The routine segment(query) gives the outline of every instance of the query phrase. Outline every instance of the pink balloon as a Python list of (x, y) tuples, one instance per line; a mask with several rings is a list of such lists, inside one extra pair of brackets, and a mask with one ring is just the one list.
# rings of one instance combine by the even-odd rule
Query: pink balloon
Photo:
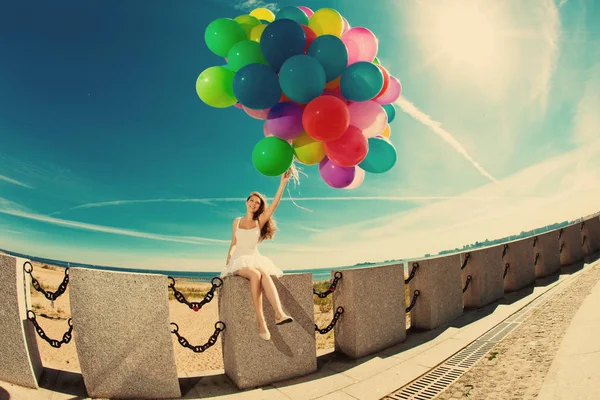
[(345, 34), (343, 34), (341, 39), (346, 46), (348, 53), (348, 65), (361, 61), (372, 62), (377, 55), (378, 49), (378, 40), (374, 34), (368, 28), (361, 27), (350, 28)]
[(240, 103), (236, 103), (235, 105), (234, 103), (234, 107), (241, 109), (243, 109), (243, 107)]
[(343, 26), (342, 35), (349, 31), (351, 28), (350, 24), (348, 22), (345, 17), (341, 17), (343, 18)]
[[(267, 137), (273, 136), (273, 134), (269, 131), (266, 122), (263, 126), (263, 132), (266, 138)], [(293, 143), (293, 139), (291, 139), (287, 140), (288, 143), (291, 144)]]
[(260, 110), (255, 110), (242, 106), (244, 110), (247, 114), (253, 118), (261, 120), (266, 120), (267, 118), (268, 113), (270, 109)]
[(358, 188), (364, 181), (365, 177), (365, 171), (361, 168), (359, 166), (355, 166), (355, 174), (353, 182), (348, 186), (344, 188), (349, 190)]
[(315, 13), (310, 8), (303, 6), (297, 6), (297, 8), (301, 9), (307, 16), (310, 20), (311, 16)]
[(375, 99), (376, 102), (382, 105), (390, 104), (396, 101), (400, 96), (402, 92), (401, 82), (396, 78), (390, 75), (390, 81), (389, 85), (387, 89), (379, 98)]
[(386, 127), (388, 122), (387, 114), (384, 108), (379, 104), (373, 101), (368, 101), (364, 102), (358, 102), (350, 104), (348, 107), (350, 114), (350, 125), (354, 126), (362, 130), (365, 137), (370, 138), (374, 137), (382, 133)]

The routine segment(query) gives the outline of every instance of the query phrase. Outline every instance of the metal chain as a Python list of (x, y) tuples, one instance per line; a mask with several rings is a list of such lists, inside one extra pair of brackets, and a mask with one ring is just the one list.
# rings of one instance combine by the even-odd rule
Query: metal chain
[(405, 284), (408, 284), (414, 277), (419, 267), (419, 266), (418, 262), (413, 262), (412, 267), (412, 269), (409, 276), (405, 281)]
[(34, 312), (28, 309), (27, 314), (27, 318), (32, 322), (35, 327), (37, 333), (41, 338), (49, 343), (52, 347), (56, 348), (60, 348), (62, 344), (66, 344), (70, 342), (72, 338), (72, 333), (73, 327), (72, 320), (70, 317), (68, 320), (69, 329), (67, 331), (63, 336), (62, 340), (60, 341), (53, 339), (48, 338), (43, 329), (39, 325), (36, 320), (36, 316)]
[(585, 244), (587, 237), (586, 235), (583, 235), (582, 242), (581, 246), (582, 244), (582, 248)]
[(186, 338), (179, 334), (179, 326), (175, 323), (170, 323), (175, 327), (170, 331), (177, 336), (179, 344), (182, 346), (190, 349), (196, 353), (200, 353), (205, 351), (216, 343), (217, 340), (220, 333), (226, 329), (226, 325), (221, 321), (215, 322), (215, 330), (206, 343), (202, 345), (194, 346), (190, 344)]
[(412, 300), (410, 304), (405, 310), (406, 313), (410, 312), (412, 310), (416, 303), (417, 299), (420, 295), (420, 291), (419, 290), (415, 290), (414, 293)]
[(326, 334), (331, 330), (333, 329), (336, 323), (339, 318), (344, 312), (344, 308), (340, 306), (338, 306), (331, 322), (326, 328), (319, 328), (315, 323), (315, 331), (319, 332), (321, 334)]
[(535, 249), (537, 242), (538, 238), (536, 235), (533, 239), (533, 246)]
[(534, 265), (537, 265), (539, 257), (541, 256), (539, 255), (541, 254), (537, 253), (535, 255)]
[(472, 280), (472, 276), (470, 275), (468, 275), (466, 281), (466, 283), (462, 291), (463, 291), (464, 294), (467, 291), (470, 284)]
[[(171, 277), (167, 277), (171, 282), (168, 287), (174, 291), (174, 296), (180, 303), (188, 305), (189, 308), (195, 311), (197, 311), (214, 298), (214, 294), (215, 290), (223, 285), (223, 282), (221, 278), (217, 277), (212, 278), (211, 281), (212, 286), (208, 293), (205, 295), (203, 300), (199, 302), (188, 302), (184, 295), (179, 291), (175, 287), (175, 279)], [(214, 282), (217, 280), (218, 284)]]
[(334, 278), (330, 286), (326, 291), (322, 292), (317, 292), (313, 287), (313, 294), (317, 295), (320, 298), (326, 298), (329, 294), (334, 292), (336, 289), (338, 282), (343, 276), (341, 272), (337, 271), (336, 273), (335, 271)]
[(508, 271), (510, 264), (508, 263), (505, 264), (505, 269), (503, 274), (503, 278), (505, 278), (508, 272)]
[(581, 222), (580, 227), (580, 231), (584, 231), (583, 230), (585, 226), (585, 222)]
[[(69, 268), (65, 268), (65, 275), (63, 280), (59, 286), (56, 292), (48, 292), (43, 289), (38, 281), (32, 274), (33, 269), (33, 265), (27, 260), (23, 265), (24, 271), (31, 276), (32, 285), (36, 290), (44, 295), (48, 300), (53, 301), (63, 294), (66, 290), (69, 282)], [(27, 265), (30, 265), (28, 270)]]
[(466, 268), (468, 261), (470, 257), (470, 253), (466, 253), (465, 256), (465, 258), (461, 266), (461, 270), (464, 270)]
[(561, 239), (563, 233), (563, 229), (561, 228), (559, 231), (558, 235), (558, 239)]
[(566, 242), (562, 241), (560, 246), (559, 253), (562, 254), (565, 243)]
[(507, 253), (507, 252), (509, 246), (508, 244), (504, 244), (503, 250), (502, 257), (501, 259), (503, 260)]

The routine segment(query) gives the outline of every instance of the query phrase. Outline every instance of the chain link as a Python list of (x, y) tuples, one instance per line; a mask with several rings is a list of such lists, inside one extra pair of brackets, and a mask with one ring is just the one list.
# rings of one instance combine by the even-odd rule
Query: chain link
[(541, 254), (537, 253), (536, 252), (534, 262), (534, 266), (537, 265), (540, 255)]
[(562, 241), (559, 249), (559, 254), (562, 254), (564, 247), (565, 243), (566, 242)]
[(585, 244), (587, 237), (586, 235), (583, 235), (582, 242), (581, 246), (582, 244), (582, 248)]
[(174, 296), (180, 303), (185, 304), (191, 309), (197, 312), (201, 308), (206, 304), (210, 302), (214, 298), (214, 294), (215, 290), (223, 285), (223, 282), (221, 278), (217, 277), (212, 278), (211, 281), (212, 286), (208, 293), (205, 295), (203, 300), (199, 302), (189, 302), (182, 293), (175, 288), (175, 280), (172, 276), (167, 278), (171, 281), (168, 286), (173, 290)]
[(563, 229), (561, 228), (558, 233), (558, 239), (561, 239), (563, 233)]
[(507, 263), (506, 262), (504, 271), (503, 275), (503, 279), (504, 277), (505, 279), (508, 272), (508, 268), (509, 270), (510, 265), (511, 264)]
[(182, 346), (190, 349), (196, 353), (200, 353), (205, 351), (216, 343), (217, 340), (220, 333), (226, 329), (226, 325), (221, 321), (215, 322), (215, 330), (206, 343), (202, 345), (194, 346), (190, 344), (186, 338), (179, 334), (179, 328), (177, 324), (172, 322), (171, 324), (175, 327), (170, 331), (177, 336), (179, 344)]
[(27, 310), (27, 316), (28, 320), (32, 322), (35, 327), (37, 333), (41, 338), (49, 343), (52, 347), (56, 348), (60, 348), (62, 344), (66, 344), (70, 342), (72, 338), (72, 333), (73, 327), (72, 320), (70, 317), (68, 320), (69, 329), (67, 331), (63, 336), (62, 340), (60, 341), (54, 339), (50, 339), (45, 333), (43, 329), (41, 328), (37, 322), (35, 313), (31, 310)]
[(339, 271), (335, 272), (334, 277), (330, 286), (326, 291), (322, 292), (317, 292), (313, 287), (313, 294), (318, 296), (320, 298), (326, 298), (329, 294), (334, 292), (336, 289), (338, 282), (343, 276), (344, 275), (340, 272)]
[(315, 323), (315, 331), (319, 332), (321, 334), (326, 334), (331, 330), (333, 329), (336, 323), (339, 318), (344, 312), (344, 308), (340, 306), (338, 306), (331, 322), (326, 328), (319, 328)]
[(410, 312), (412, 310), (416, 303), (417, 299), (420, 295), (420, 290), (415, 290), (414, 293), (413, 297), (410, 304), (405, 310), (406, 313)]
[(414, 277), (419, 267), (419, 266), (418, 262), (413, 262), (412, 267), (412, 269), (409, 276), (405, 281), (405, 284), (408, 284)]
[(461, 266), (461, 270), (464, 270), (466, 268), (468, 261), (470, 257), (470, 253), (466, 253), (465, 256), (465, 258)]
[(464, 294), (467, 291), (470, 284), (472, 280), (472, 276), (470, 275), (468, 275), (466, 281), (466, 283), (462, 291), (463, 291)]
[(536, 235), (533, 239), (533, 246), (535, 249), (537, 242), (538, 238)]
[(580, 231), (584, 231), (583, 230), (585, 226), (585, 222), (581, 222), (580, 227)]
[(509, 248), (509, 245), (508, 244), (504, 244), (502, 256), (501, 260), (502, 259), (503, 261), (505, 256), (506, 256), (508, 248)]
[[(53, 301), (59, 297), (66, 291), (69, 281), (69, 268), (65, 268), (65, 275), (63, 280), (59, 286), (56, 292), (49, 292), (44, 290), (36, 278), (32, 276), (33, 266), (28, 260), (23, 265), (24, 271), (31, 276), (32, 285), (36, 290), (44, 295), (48, 300)], [(28, 270), (27, 265), (30, 265)]]

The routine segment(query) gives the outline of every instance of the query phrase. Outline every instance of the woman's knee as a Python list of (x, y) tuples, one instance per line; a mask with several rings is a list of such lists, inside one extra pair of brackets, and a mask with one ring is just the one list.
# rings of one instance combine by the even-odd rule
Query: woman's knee
[(237, 272), (237, 274), (247, 279), (252, 280), (260, 280), (261, 278), (261, 272), (257, 269), (253, 267), (244, 267)]

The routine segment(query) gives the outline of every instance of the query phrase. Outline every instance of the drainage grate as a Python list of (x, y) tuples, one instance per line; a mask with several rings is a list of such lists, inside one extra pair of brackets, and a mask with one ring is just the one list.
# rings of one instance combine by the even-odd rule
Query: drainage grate
[(512, 322), (503, 322), (493, 328), (478, 339), (477, 341), (481, 341), (498, 342), (504, 338), (504, 337), (518, 326), (518, 323)]
[(468, 369), (474, 365), (478, 361), (490, 350), (498, 343), (494, 342), (480, 341), (478, 340), (456, 354), (446, 361), (443, 365), (447, 365), (464, 369)]
[(415, 400), (428, 400), (432, 399), (443, 391), (459, 378), (465, 371), (444, 365), (441, 365), (399, 391), (386, 396), (385, 399), (402, 400), (408, 399)]

